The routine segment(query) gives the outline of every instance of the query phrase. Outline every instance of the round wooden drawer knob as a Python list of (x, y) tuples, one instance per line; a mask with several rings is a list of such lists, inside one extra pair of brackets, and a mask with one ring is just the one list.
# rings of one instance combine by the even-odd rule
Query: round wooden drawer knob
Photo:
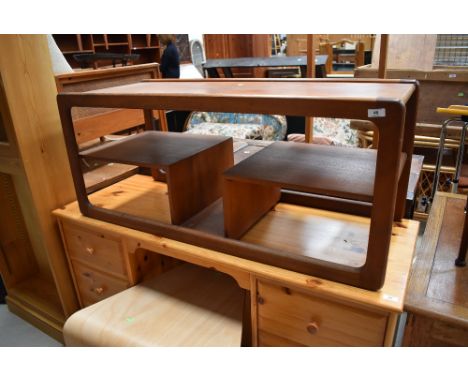
[(307, 328), (307, 331), (311, 334), (315, 334), (319, 331), (319, 327), (317, 323), (316, 322), (312, 322), (308, 324), (306, 328)]
[(96, 294), (101, 295), (103, 293), (104, 289), (101, 287), (97, 287), (99, 288), (95, 288), (94, 290)]
[(93, 255), (94, 253), (94, 248), (92, 247), (86, 247), (86, 250), (89, 255)]

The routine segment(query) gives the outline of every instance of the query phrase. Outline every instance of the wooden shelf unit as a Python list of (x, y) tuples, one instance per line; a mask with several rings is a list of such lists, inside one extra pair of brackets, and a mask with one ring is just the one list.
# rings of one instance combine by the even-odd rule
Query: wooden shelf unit
[[(393, 221), (401, 221), (404, 214), (406, 193), (411, 165), (415, 117), (418, 89), (416, 81), (376, 80), (253, 80), (240, 81), (226, 80), (151, 80), (132, 85), (103, 89), (83, 94), (61, 94), (58, 98), (63, 127), (81, 210), (87, 216), (134, 228), (247, 258), (260, 260), (269, 264), (373, 290), (379, 289), (384, 282)], [(370, 217), (368, 255), (363, 266), (357, 268), (293, 254), (194, 230), (185, 226), (178, 226), (146, 219), (137, 219), (131, 215), (118, 213), (91, 204), (82, 179), (70, 110), (75, 107), (152, 108), (176, 110), (198, 110), (259, 113), (346, 118), (372, 121), (379, 134), (378, 153), (357, 151), (351, 162), (345, 154), (332, 167), (337, 171), (354, 164), (354, 170), (336, 178), (351, 184), (341, 185), (336, 181), (320, 188), (306, 187), (292, 187), (300, 191), (311, 191), (335, 197), (339, 205), (338, 212), (355, 213), (363, 201), (372, 201), (372, 208), (363, 208), (359, 214)], [(224, 216), (228, 222), (234, 212), (247, 213), (249, 226), (255, 223), (278, 202), (282, 188), (288, 189), (288, 183), (281, 178), (273, 194), (268, 190), (255, 196), (249, 188), (224, 188)], [(291, 145), (290, 159), (294, 157), (293, 148), (299, 152), (302, 147), (307, 147), (302, 159), (308, 159), (317, 150), (331, 157), (339, 148), (318, 148), (314, 146)], [(346, 199), (351, 194), (343, 192), (344, 188), (355, 189), (366, 196), (356, 200)], [(310, 196), (305, 205), (309, 207), (323, 207), (320, 197)], [(314, 170), (313, 165), (309, 168), (299, 161), (290, 166), (292, 172), (296, 166), (305, 173)], [(272, 145), (260, 158), (275, 149), (276, 145)], [(229, 182), (229, 174), (238, 170), (234, 169), (228, 171), (225, 182)], [(237, 199), (245, 204), (227, 204)], [(368, 175), (361, 182), (357, 176)], [(303, 205), (299, 196), (294, 202)], [(232, 223), (237, 225), (243, 216)], [(256, 155), (248, 160), (255, 161)], [(361, 163), (362, 156), (367, 158)]]
[(5, 35), (0, 37), (0, 118), (7, 137), (0, 142), (0, 271), (6, 287), (8, 308), (13, 312), (58, 340), (63, 342), (62, 327), (66, 318), (76, 311), (79, 305), (56, 223), (50, 211), (73, 200), (74, 196), (73, 185), (66, 159), (66, 153), (61, 135), (56, 103), (56, 90), (48, 50), (46, 36)]
[[(86, 53), (106, 52), (113, 53), (136, 53), (140, 55), (139, 59), (132, 64), (138, 64), (160, 62), (161, 54), (159, 40), (157, 34), (70, 34), (66, 35), (54, 34), (53, 36), (58, 46), (71, 66), (76, 69), (80, 65), (73, 59), (73, 54)], [(103, 61), (99, 63), (102, 66), (111, 65), (107, 62)]]

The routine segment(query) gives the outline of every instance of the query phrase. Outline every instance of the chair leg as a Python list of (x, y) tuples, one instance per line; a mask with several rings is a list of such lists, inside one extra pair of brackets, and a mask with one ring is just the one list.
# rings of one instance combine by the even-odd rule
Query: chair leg
[(457, 155), (457, 159), (454, 180), (452, 184), (452, 192), (457, 194), (458, 190), (458, 186), (461, 170), (462, 165), (465, 152), (465, 146), (466, 132), (468, 124), (468, 123), (465, 123), (462, 128), (461, 136), (460, 140), (459, 149)]
[(434, 174), (433, 184), (431, 192), (430, 201), (430, 203), (432, 203), (434, 199), (438, 186), (440, 171), (440, 170), (442, 163), (443, 153), (445, 144), (446, 132), (448, 123), (449, 125), (449, 120), (446, 120), (443, 124), (441, 130), (441, 134), (439, 140), (439, 145), (438, 149), (435, 169)]
[(466, 254), (468, 247), (468, 211), (467, 213), (468, 205), (468, 200), (467, 198), (467, 203), (465, 207), (465, 216), (463, 228), (462, 237), (461, 243), (459, 251), (458, 256), (455, 261), (455, 265), (459, 267), (463, 267), (466, 266)]

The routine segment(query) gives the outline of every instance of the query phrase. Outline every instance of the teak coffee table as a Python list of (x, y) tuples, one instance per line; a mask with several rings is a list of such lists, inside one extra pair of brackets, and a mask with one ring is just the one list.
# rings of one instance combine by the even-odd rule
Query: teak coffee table
[[(238, 81), (239, 80), (152, 80), (134, 84), (82, 93), (62, 93), (58, 97), (61, 118), (79, 204), (83, 215), (260, 262), (372, 290), (380, 289), (384, 282), (393, 222), (400, 222), (404, 215), (406, 193), (411, 165), (418, 93), (418, 82), (409, 80), (373, 80), (255, 79)], [(175, 225), (105, 209), (90, 203), (86, 191), (80, 166), (80, 155), (74, 134), (71, 113), (72, 107), (93, 107), (142, 109), (147, 119), (147, 126), (151, 126), (151, 109), (191, 110), (329, 117), (368, 120), (374, 124), (378, 139), (378, 150), (368, 152), (332, 147), (322, 147), (280, 143), (273, 145), (226, 173), (226, 192), (223, 199), (228, 210), (223, 212), (212, 206), (219, 205), (219, 199), (191, 218), (210, 220), (220, 216), (226, 216), (227, 226), (234, 239), (184, 225)], [(278, 199), (286, 203), (331, 210), (343, 213), (370, 217), (367, 251), (362, 265), (352, 267), (346, 260), (341, 263), (290, 252), (286, 249), (270, 247), (249, 242), (240, 237), (247, 228), (231, 213), (232, 208), (249, 205), (254, 209), (248, 213), (254, 217), (247, 225), (254, 224)], [(271, 166), (269, 170), (255, 169), (255, 161)], [(120, 161), (116, 154), (102, 156), (107, 159)], [(177, 192), (181, 186), (171, 186), (168, 193)], [(262, 184), (267, 184), (266, 191), (259, 194)], [(187, 172), (198, 171), (195, 166)], [(180, 136), (180, 146), (185, 145)], [(212, 177), (215, 182), (222, 178)]]

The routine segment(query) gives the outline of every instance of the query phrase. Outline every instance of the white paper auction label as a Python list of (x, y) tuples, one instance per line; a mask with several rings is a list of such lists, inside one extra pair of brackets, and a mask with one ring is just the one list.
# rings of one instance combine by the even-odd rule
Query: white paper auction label
[(368, 117), (371, 118), (381, 118), (386, 116), (386, 109), (384, 108), (381, 108), (377, 109), (368, 109)]
[(384, 294), (383, 297), (383, 299), (389, 301), (394, 302), (398, 302), (399, 300), (399, 298), (398, 297), (386, 294)]

